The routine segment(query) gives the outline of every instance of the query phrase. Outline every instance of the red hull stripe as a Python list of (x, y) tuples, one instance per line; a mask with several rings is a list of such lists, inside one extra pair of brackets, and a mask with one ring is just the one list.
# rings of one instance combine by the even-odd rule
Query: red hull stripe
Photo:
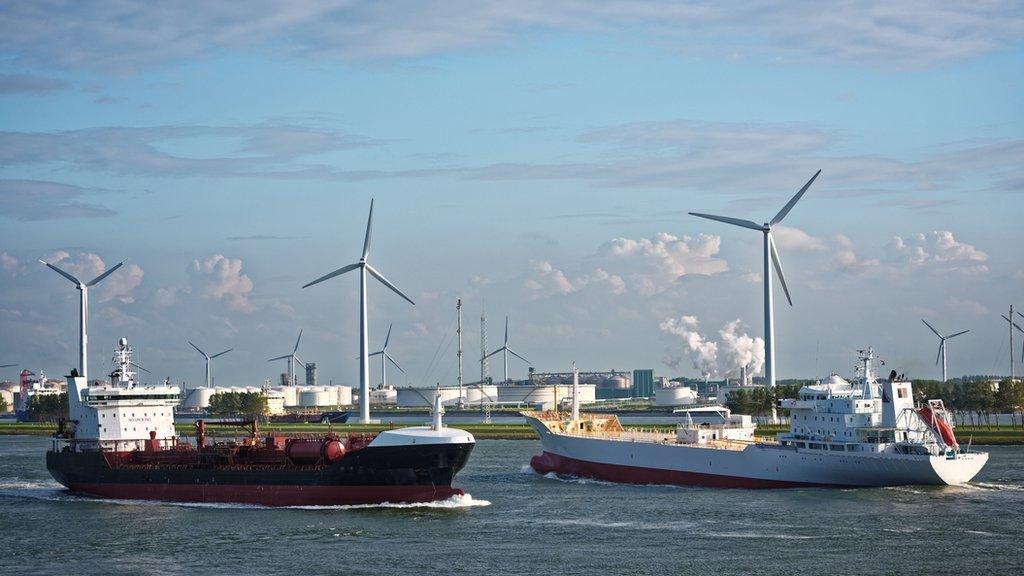
[(347, 505), (393, 503), (420, 503), (444, 500), (453, 496), (465, 494), (462, 490), (445, 486), (353, 486), (219, 485), (79, 483), (68, 487), (72, 492), (95, 497), (115, 499), (130, 499), (206, 503), (239, 503), (272, 506)]
[(531, 467), (540, 474), (552, 473), (600, 480), (619, 483), (657, 485), (697, 486), (725, 488), (755, 488), (760, 489), (773, 488), (822, 487), (830, 485), (721, 475), (611, 464), (584, 461), (545, 452), (531, 458)]

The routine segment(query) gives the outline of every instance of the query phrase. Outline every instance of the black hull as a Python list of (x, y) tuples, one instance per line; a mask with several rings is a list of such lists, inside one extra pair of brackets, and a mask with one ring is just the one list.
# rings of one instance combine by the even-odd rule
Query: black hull
[(422, 502), (447, 498), (463, 492), (450, 486), (454, 476), (467, 462), (473, 443), (382, 447), (367, 447), (346, 455), (335, 463), (319, 466), (228, 464), (172, 464), (110, 465), (103, 453), (94, 451), (64, 451), (47, 453), (47, 468), (56, 480), (74, 492), (98, 497), (203, 502), (240, 502), (274, 506), (364, 504), (387, 502)]

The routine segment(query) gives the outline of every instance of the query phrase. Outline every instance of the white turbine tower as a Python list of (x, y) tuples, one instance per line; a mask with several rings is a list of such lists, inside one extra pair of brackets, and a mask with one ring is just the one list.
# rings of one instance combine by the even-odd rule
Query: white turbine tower
[(373, 212), (373, 199), (370, 208), (361, 259), (356, 263), (348, 265), (325, 275), (303, 286), (305, 288), (343, 274), (353, 270), (359, 270), (360, 280), (360, 423), (371, 423), (369, 415), (369, 367), (368, 344), (367, 293), (367, 273), (368, 273), (411, 304), (416, 304), (367, 262), (370, 246)]
[(503, 346), (488, 354), (484, 358), (488, 358), (500, 352), (503, 352), (504, 378), (504, 382), (509, 382), (508, 365), (508, 354), (511, 354), (529, 364), (529, 361), (508, 347), (509, 335), (509, 319), (506, 315), (505, 332)]
[(295, 386), (296, 382), (294, 364), (297, 363), (304, 368), (305, 364), (298, 358), (296, 354), (298, 349), (302, 334), (301, 329), (291, 354), (268, 359), (269, 362), (285, 359), (288, 361), (287, 366), (289, 381), (289, 385)]
[(946, 336), (941, 335), (932, 325), (922, 318), (922, 321), (940, 340), (936, 361), (937, 366), (941, 360), (942, 370), (942, 382), (947, 382), (947, 354), (946, 341), (955, 337), (969, 332), (971, 330), (966, 330)]
[(118, 263), (89, 282), (83, 282), (74, 276), (52, 264), (40, 260), (40, 262), (75, 284), (80, 293), (80, 358), (79, 371), (81, 376), (88, 382), (88, 336), (87, 332), (88, 322), (88, 289), (99, 283), (123, 265), (124, 261)]
[(211, 355), (208, 354), (199, 348), (189, 340), (188, 342), (191, 346), (204, 356), (205, 360), (205, 364), (206, 388), (210, 388), (212, 385), (211, 360), (217, 357), (224, 355), (233, 350), (233, 348)]
[(389, 327), (383, 348), (379, 351), (369, 354), (370, 357), (380, 355), (381, 357), (381, 374), (383, 387), (387, 388), (386, 370), (387, 362), (389, 361), (399, 370), (404, 374), (406, 373), (403, 368), (399, 365), (387, 351), (391, 331), (393, 325), (389, 325)]
[[(690, 212), (693, 215), (763, 232), (763, 276), (764, 298), (765, 348), (766, 357), (765, 368), (765, 377), (768, 386), (774, 397), (776, 377), (774, 326), (773, 286), (771, 270), (773, 266), (777, 273), (788, 302), (792, 307), (792, 301), (786, 284), (780, 259), (771, 234), (771, 229), (783, 220), (819, 175), (822, 170), (818, 170), (778, 213), (771, 221), (760, 225), (752, 221), (722, 216)], [(777, 422), (776, 406), (773, 397), (772, 414), (772, 423)]]

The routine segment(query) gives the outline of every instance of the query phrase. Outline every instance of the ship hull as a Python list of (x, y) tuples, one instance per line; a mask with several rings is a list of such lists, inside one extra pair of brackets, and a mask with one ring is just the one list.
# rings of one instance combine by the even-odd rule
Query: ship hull
[(215, 465), (190, 464), (112, 465), (110, 454), (96, 451), (52, 451), (47, 453), (47, 468), (55, 479), (74, 493), (101, 498), (154, 500), (207, 503), (239, 503), (272, 506), (345, 505), (391, 503), (420, 503), (446, 499), (464, 492), (450, 485), (455, 475), (465, 464), (474, 445), (468, 444), (369, 447), (348, 454), (337, 462), (322, 466)]
[(581, 477), (621, 483), (743, 488), (854, 487), (957, 484), (969, 481), (987, 463), (987, 454), (962, 454), (952, 461), (943, 456), (841, 453), (818, 450), (799, 450), (793, 447), (770, 444), (750, 444), (741, 449), (722, 449), (665, 442), (632, 441), (625, 437), (619, 438), (585, 437), (551, 432), (543, 423), (530, 418), (541, 439), (544, 452), (531, 460), (531, 467), (537, 472)]

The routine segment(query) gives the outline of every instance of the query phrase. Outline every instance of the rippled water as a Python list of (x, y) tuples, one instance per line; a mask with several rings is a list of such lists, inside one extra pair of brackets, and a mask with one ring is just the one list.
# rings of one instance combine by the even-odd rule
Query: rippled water
[(89, 500), (69, 495), (50, 478), (44, 467), (45, 438), (0, 436), (0, 532), (5, 540), (0, 562), (1, 574), (173, 574), (201, 575), (278, 574), (471, 574), (477, 576), (516, 574), (819, 574), (1010, 574), (1024, 567), (1020, 542), (1024, 536), (1024, 447), (991, 447), (991, 461), (974, 484), (956, 487), (835, 490), (815, 489), (758, 491), (629, 486), (537, 476), (526, 465), (540, 445), (533, 441), (480, 441), (466, 469), (456, 479), (468, 496), (429, 506), (339, 507), (280, 509), (225, 505), (191, 505)]

